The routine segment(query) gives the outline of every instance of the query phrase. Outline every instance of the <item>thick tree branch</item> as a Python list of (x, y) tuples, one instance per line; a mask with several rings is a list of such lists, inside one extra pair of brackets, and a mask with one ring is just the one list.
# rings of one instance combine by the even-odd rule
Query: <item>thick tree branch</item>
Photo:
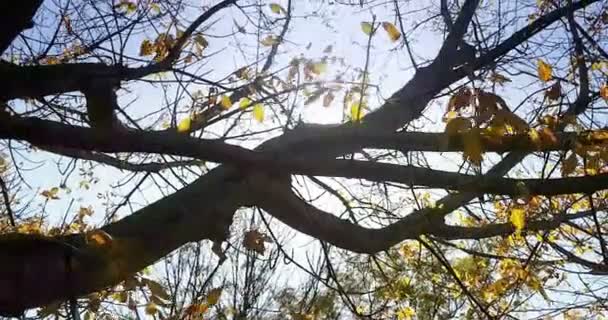
[[(425, 208), (412, 213), (394, 223), (382, 228), (370, 228), (355, 224), (312, 206), (305, 201), (299, 198), (281, 184), (260, 174), (249, 176), (250, 189), (255, 195), (255, 203), (260, 206), (270, 214), (291, 227), (314, 238), (331, 243), (336, 246), (353, 252), (373, 254), (387, 249), (401, 241), (415, 239), (424, 234), (432, 235), (446, 239), (481, 239), (512, 234), (515, 230), (514, 226), (510, 223), (499, 223), (484, 225), (477, 227), (465, 227), (448, 225), (442, 220), (446, 211), (440, 202), (435, 208)], [(524, 230), (531, 231), (551, 230), (558, 227), (562, 222), (589, 216), (588, 211), (580, 214), (564, 214), (556, 215), (554, 219), (528, 221)]]
[(350, 160), (312, 161), (287, 161), (278, 163), (290, 173), (318, 176), (356, 178), (379, 182), (389, 181), (402, 183), (408, 185), (424, 186), (431, 188), (444, 189), (481, 194), (499, 194), (512, 196), (535, 195), (553, 195), (577, 193), (591, 193), (608, 188), (608, 173), (589, 176), (549, 179), (517, 179), (487, 176), (476, 176), (417, 167), (413, 166), (404, 166), (393, 164)]
[[(98, 130), (29, 117), (6, 116), (0, 116), (0, 139), (13, 139), (25, 141), (37, 146), (111, 153), (126, 152), (161, 153), (197, 158), (203, 160), (224, 163), (242, 163), (265, 160), (253, 151), (216, 140), (200, 139), (170, 131)], [(366, 148), (374, 149), (399, 150), (403, 152), (415, 151), (438, 152), (462, 152), (464, 148), (463, 135), (450, 136), (444, 133), (407, 132), (401, 133), (363, 133), (351, 127), (341, 129), (321, 130), (296, 130), (281, 139), (282, 144), (288, 142), (290, 152), (306, 154), (319, 149), (347, 149), (354, 150)], [(604, 130), (575, 133), (565, 133), (555, 134), (555, 140), (544, 140), (539, 144), (525, 134), (506, 136), (500, 139), (482, 136), (483, 151), (502, 153), (512, 151), (560, 151), (572, 149), (576, 144), (587, 146), (600, 146), (608, 142), (608, 135)]]
[[(604, 175), (558, 179), (510, 179), (495, 177), (482, 177), (395, 164), (345, 160), (319, 160), (299, 159), (285, 154), (281, 156), (267, 152), (254, 151), (212, 140), (198, 139), (171, 132), (153, 132), (118, 130), (114, 131), (104, 131), (64, 125), (54, 122), (32, 118), (0, 117), (0, 137), (20, 138), (48, 149), (70, 154), (82, 158), (70, 150), (85, 150), (103, 152), (140, 152), (164, 154), (189, 157), (244, 167), (255, 167), (262, 170), (280, 171), (287, 174), (293, 174), (366, 179), (372, 181), (390, 181), (413, 185), (479, 193), (501, 194), (516, 196), (524, 193), (549, 195), (592, 192), (608, 187), (608, 178)], [(385, 137), (397, 136), (406, 134), (381, 134)], [(323, 141), (316, 141), (315, 146), (323, 145)], [(600, 143), (604, 135), (599, 135)], [(103, 162), (108, 158), (98, 159)], [(378, 138), (379, 142), (387, 140)], [(110, 161), (116, 166), (116, 161)], [(86, 157), (92, 160), (96, 158)]]
[(16, 37), (24, 30), (32, 27), (33, 23), (32, 19), (43, 2), (42, 0), (25, 0), (16, 2), (10, 1), (2, 1), (0, 4), (0, 19), (3, 25), (3, 29), (0, 38), (0, 54), (4, 53)]
[[(147, 75), (168, 70), (179, 56), (186, 42), (198, 27), (219, 11), (235, 3), (238, 0), (225, 0), (212, 7), (197, 18), (184, 32), (177, 40), (167, 56), (162, 60), (144, 67), (132, 68), (120, 65), (107, 65), (100, 63), (89, 63), (46, 65), (20, 66), (0, 60), (0, 101), (4, 101), (19, 98), (35, 98), (48, 95), (73, 91), (79, 91), (89, 83), (90, 79), (95, 79), (100, 82), (106, 81), (112, 83), (127, 80), (138, 79)], [(2, 11), (12, 16), (11, 9)], [(42, 1), (25, 1), (29, 3), (42, 3)]]

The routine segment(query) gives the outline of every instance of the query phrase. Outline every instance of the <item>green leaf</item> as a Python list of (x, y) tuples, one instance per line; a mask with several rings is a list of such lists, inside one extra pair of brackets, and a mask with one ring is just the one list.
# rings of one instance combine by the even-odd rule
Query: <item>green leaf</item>
[(364, 33), (368, 35), (371, 35), (373, 31), (373, 29), (372, 24), (371, 24), (368, 22), (361, 22), (361, 28)]
[(227, 110), (231, 108), (232, 104), (232, 102), (229, 96), (223, 95), (221, 101), (221, 105), (224, 110)]
[(272, 12), (276, 14), (285, 13), (286, 13), (286, 11), (283, 7), (276, 3), (271, 3), (269, 6)]
[(240, 100), (239, 105), (240, 109), (245, 109), (249, 106), (251, 105), (251, 100), (247, 97), (245, 97)]

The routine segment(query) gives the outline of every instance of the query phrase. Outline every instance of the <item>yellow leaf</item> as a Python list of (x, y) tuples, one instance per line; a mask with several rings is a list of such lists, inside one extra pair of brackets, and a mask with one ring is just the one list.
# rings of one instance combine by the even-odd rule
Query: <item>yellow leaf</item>
[(191, 127), (191, 119), (192, 118), (188, 117), (186, 118), (185, 118), (179, 123), (177, 127), (177, 131), (181, 133), (188, 133)]
[(474, 128), (467, 132), (463, 136), (463, 141), (464, 147), (463, 154), (464, 158), (476, 166), (480, 166), (483, 159), (482, 156), (483, 151), (482, 148), (482, 143), (479, 128)]
[(458, 117), (458, 112), (454, 111), (447, 111), (449, 112), (445, 113), (442, 120), (447, 123), (448, 122), (452, 119)]
[(251, 106), (251, 100), (247, 97), (245, 97), (240, 100), (239, 105), (240, 109), (246, 109), (250, 104)]
[(414, 310), (410, 307), (406, 307), (401, 309), (396, 313), (398, 320), (411, 320), (416, 314)]
[(538, 76), (541, 81), (545, 82), (549, 81), (552, 77), (552, 67), (541, 59), (539, 59), (538, 62)]
[(512, 208), (511, 210), (510, 217), (510, 221), (513, 225), (515, 227), (516, 231), (521, 231), (525, 226), (526, 222), (526, 218), (524, 209), (520, 208)]
[(152, 316), (153, 315), (155, 315), (158, 311), (157, 305), (155, 303), (151, 302), (150, 302), (146, 305), (145, 309), (145, 313)]
[(207, 300), (208, 304), (212, 306), (216, 304), (221, 296), (222, 292), (222, 288), (215, 288), (210, 291), (207, 296)]
[(368, 35), (371, 35), (373, 31), (373, 29), (372, 25), (368, 22), (361, 22), (361, 28), (364, 33)]
[(260, 123), (264, 121), (264, 106), (260, 103), (258, 103), (253, 106), (253, 117)]
[(401, 34), (394, 24), (389, 22), (383, 22), (382, 25), (385, 30), (389, 36), (390, 40), (394, 42), (398, 41), (401, 35)]
[(363, 108), (360, 107), (360, 103), (358, 102), (354, 102), (356, 103), (351, 104), (350, 113), (350, 117), (351, 121), (356, 122), (360, 122), (364, 115)]
[(278, 4), (276, 3), (272, 3), (269, 5), (272, 12), (276, 14), (283, 13), (285, 13), (286, 12), (284, 8)]
[(472, 128), (472, 124), (470, 120), (466, 118), (460, 117), (456, 117), (451, 119), (450, 119), (446, 125), (445, 129), (445, 133), (449, 134), (448, 135), (448, 136), (452, 136), (466, 131)]
[(229, 96), (223, 95), (221, 101), (221, 106), (226, 110), (230, 109), (232, 105), (232, 102)]
[(608, 84), (603, 84), (600, 89), (600, 95), (602, 98), (608, 102)]
[(86, 234), (86, 240), (87, 242), (97, 246), (105, 246), (111, 244), (113, 240), (111, 236), (107, 233), (105, 231), (97, 229)]
[(528, 131), (528, 135), (533, 144), (539, 147), (543, 144), (542, 143), (540, 135), (538, 131), (534, 129), (532, 129)]

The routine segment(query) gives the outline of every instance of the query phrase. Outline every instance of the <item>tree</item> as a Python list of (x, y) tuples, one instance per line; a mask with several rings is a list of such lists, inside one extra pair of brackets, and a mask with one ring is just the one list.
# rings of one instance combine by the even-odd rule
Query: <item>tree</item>
[[(27, 217), (19, 218), (0, 240), (0, 314), (11, 315), (58, 301), (71, 300), (119, 284), (125, 289), (131, 276), (188, 243), (211, 239), (218, 260), (226, 259), (222, 245), (234, 232), (243, 234), (243, 246), (259, 255), (266, 253), (266, 241), (278, 246), (271, 234), (275, 221), (242, 230), (230, 229), (239, 212), (274, 220), (318, 241), (325, 258), (326, 287), (313, 297), (286, 289), (277, 301), (292, 318), (304, 315), (288, 303), (300, 298), (325, 306), (315, 308), (338, 318), (333, 302), (338, 294), (347, 308), (359, 316), (412, 318), (415, 312), (422, 318), (459, 316), (499, 318), (522, 312), (525, 317), (542, 315), (537, 299), (554, 302), (549, 290), (565, 290), (564, 278), (577, 272), (600, 275), (608, 270), (605, 231), (608, 179), (604, 108), (608, 99), (606, 37), (608, 18), (605, 4), (594, 0), (515, 3), (443, 0), (421, 8), (407, 1), (374, 1), (305, 3), (223, 0), (208, 6), (183, 0), (29, 1), (1, 5), (6, 26), (2, 36), (0, 138), (7, 142), (14, 166), (20, 164), (14, 148), (25, 148), (32, 156), (71, 158), (84, 167), (92, 162), (132, 173), (128, 182), (133, 188), (96, 228), (83, 222), (90, 211), (85, 207), (72, 216), (73, 226), (35, 227)], [(312, 20), (322, 21), (328, 30), (357, 33), (359, 41), (346, 49), (360, 50), (360, 66), (332, 51), (341, 39), (328, 36), (327, 43), (300, 44), (306, 39), (301, 30)], [(143, 182), (160, 180), (160, 199), (118, 218), (116, 210), (125, 211)], [(589, 292), (583, 304), (553, 307), (552, 312), (581, 308), (588, 312), (600, 312), (599, 290), (586, 278), (572, 286)], [(356, 29), (332, 24), (331, 12), (353, 12)], [(310, 109), (339, 115), (332, 124), (308, 123)], [(388, 67), (407, 65), (402, 72), (390, 72), (374, 66), (382, 53), (394, 55)], [(44, 202), (55, 200), (66, 184), (43, 191)], [(147, 286), (155, 297), (164, 296), (151, 279), (136, 284)], [(210, 292), (205, 307), (216, 304), (218, 291)], [(396, 88), (389, 98), (382, 95), (390, 87)], [(344, 267), (335, 271), (332, 259)]]

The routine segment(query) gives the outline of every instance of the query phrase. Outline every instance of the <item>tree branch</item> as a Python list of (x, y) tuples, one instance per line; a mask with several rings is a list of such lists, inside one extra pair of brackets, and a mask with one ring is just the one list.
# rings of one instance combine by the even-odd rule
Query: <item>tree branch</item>
[(33, 23), (32, 19), (43, 2), (42, 0), (25, 0), (16, 2), (8, 1), (2, 1), (0, 4), (0, 19), (3, 23), (3, 29), (0, 38), (0, 54), (4, 53), (16, 37), (24, 30), (32, 27)]

